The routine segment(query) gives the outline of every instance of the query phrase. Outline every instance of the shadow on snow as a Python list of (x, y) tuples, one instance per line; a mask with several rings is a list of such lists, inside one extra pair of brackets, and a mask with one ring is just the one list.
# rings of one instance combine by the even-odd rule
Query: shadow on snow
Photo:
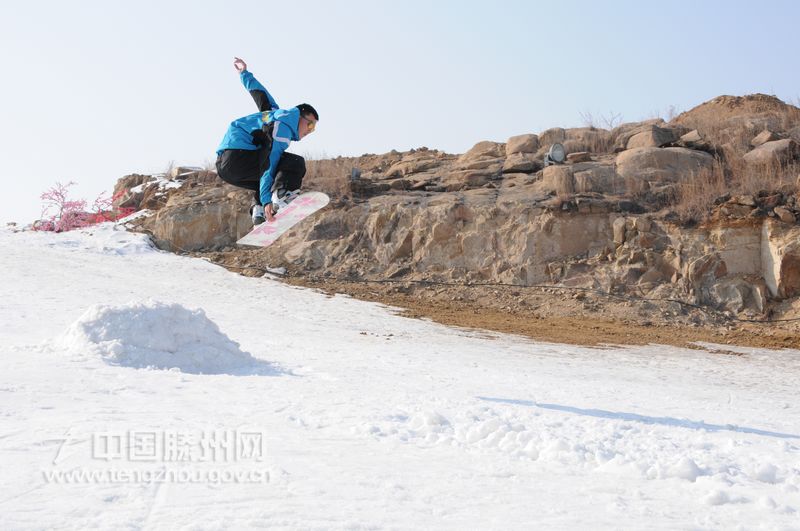
[(555, 404), (539, 403), (533, 401), (512, 399), (486, 397), (478, 396), (477, 398), (485, 401), (539, 408), (599, 418), (638, 422), (648, 424), (653, 424), (690, 429), (710, 431), (730, 431), (786, 439), (800, 439), (800, 435), (789, 434), (733, 425), (727, 425), (709, 424), (702, 421), (695, 421), (670, 417), (656, 417), (623, 412), (616, 412), (597, 409), (587, 409)]

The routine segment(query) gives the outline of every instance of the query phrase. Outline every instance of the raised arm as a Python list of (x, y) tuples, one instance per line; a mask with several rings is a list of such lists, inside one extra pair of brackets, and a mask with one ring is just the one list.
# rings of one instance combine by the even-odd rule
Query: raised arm
[(243, 84), (253, 98), (260, 112), (266, 112), (280, 108), (273, 98), (266, 89), (247, 69), (246, 63), (242, 59), (234, 57), (234, 68), (240, 73), (240, 77)]

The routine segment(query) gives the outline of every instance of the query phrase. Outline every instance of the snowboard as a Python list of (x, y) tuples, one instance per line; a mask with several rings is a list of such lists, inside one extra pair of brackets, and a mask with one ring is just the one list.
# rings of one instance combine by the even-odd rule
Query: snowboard
[(266, 221), (256, 226), (246, 235), (237, 241), (238, 245), (266, 247), (270, 245), (292, 227), (328, 204), (330, 199), (325, 193), (312, 191), (300, 194), (286, 207), (278, 211), (273, 221)]

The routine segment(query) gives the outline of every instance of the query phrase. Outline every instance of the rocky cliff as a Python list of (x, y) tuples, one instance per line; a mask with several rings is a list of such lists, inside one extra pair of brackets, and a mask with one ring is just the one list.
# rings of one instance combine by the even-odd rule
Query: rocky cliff
[[(719, 97), (667, 122), (656, 120), (624, 124), (609, 130), (592, 127), (550, 130), (512, 137), (504, 143), (482, 141), (460, 156), (427, 149), (310, 162), (304, 188), (323, 190), (333, 197), (331, 205), (315, 217), (308, 219), (267, 249), (241, 250), (234, 243), (251, 228), (248, 213), (250, 193), (222, 183), (212, 172), (180, 169), (166, 179), (129, 175), (118, 182), (122, 205), (149, 210), (137, 223), (138, 230), (149, 232), (158, 246), (172, 251), (210, 253), (213, 259), (246, 272), (281, 266), (296, 274), (341, 279), (491, 283), (521, 286), (557, 286), (613, 295), (679, 301), (751, 319), (763, 319), (779, 310), (791, 316), (800, 290), (800, 211), (796, 181), (800, 159), (800, 110), (771, 96)], [(543, 166), (544, 156), (554, 142), (563, 144), (568, 154), (566, 163)]]

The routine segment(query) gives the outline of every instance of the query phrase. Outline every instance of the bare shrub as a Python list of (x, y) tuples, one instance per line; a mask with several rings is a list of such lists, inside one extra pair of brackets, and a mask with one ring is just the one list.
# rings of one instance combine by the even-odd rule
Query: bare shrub
[(601, 118), (602, 123), (604, 124), (606, 129), (612, 130), (621, 124), (623, 119), (621, 113), (615, 113), (611, 110), (608, 115), (602, 115)]
[(595, 120), (592, 113), (587, 110), (585, 111), (579, 111), (579, 115), (584, 126), (593, 129), (595, 128)]
[[(591, 111), (585, 110), (587, 111), (578, 111), (584, 126), (593, 129), (597, 128), (601, 125), (606, 129), (611, 130), (618, 126), (622, 123), (622, 114), (611, 111), (607, 114), (600, 115), (600, 118), (595, 118)], [(674, 110), (674, 106), (670, 108)]]
[(167, 164), (166, 166), (163, 174), (166, 176), (170, 176), (175, 168), (176, 168), (176, 164), (174, 160), (170, 160)]

